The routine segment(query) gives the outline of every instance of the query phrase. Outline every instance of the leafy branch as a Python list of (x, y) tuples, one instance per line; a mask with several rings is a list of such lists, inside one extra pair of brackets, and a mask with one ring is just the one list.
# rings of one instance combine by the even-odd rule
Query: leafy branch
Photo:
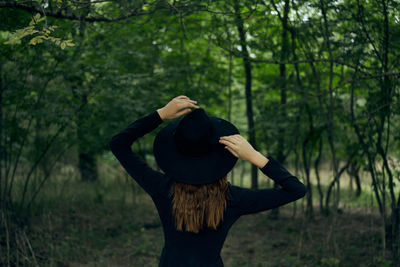
[(47, 19), (46, 17), (40, 15), (42, 14), (38, 13), (34, 16), (33, 16), (28, 26), (24, 28), (17, 30), (9, 35), (9, 39), (3, 44), (8, 44), (12, 45), (20, 43), (22, 39), (28, 36), (32, 37), (29, 42), (30, 45), (35, 45), (41, 43), (45, 40), (48, 40), (52, 42), (56, 45), (61, 47), (61, 49), (65, 49), (68, 46), (76, 46), (71, 40), (62, 40), (61, 38), (52, 36), (51, 35), (58, 26), (54, 26), (45, 27), (47, 26), (40, 27), (39, 23)]

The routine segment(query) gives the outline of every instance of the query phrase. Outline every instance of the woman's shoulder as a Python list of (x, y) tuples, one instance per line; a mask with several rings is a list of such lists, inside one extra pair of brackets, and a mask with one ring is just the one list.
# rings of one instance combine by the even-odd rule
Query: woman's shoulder
[(246, 190), (247, 189), (239, 186), (233, 185), (229, 182), (228, 181), (229, 194), (228, 192), (229, 197), (229, 201), (233, 206), (238, 204), (240, 201), (244, 192), (244, 190)]
[(163, 178), (161, 181), (157, 186), (157, 195), (156, 193), (155, 197), (160, 197), (169, 198), (169, 196), (170, 190), (173, 184), (173, 180), (171, 176), (167, 174), (163, 173), (162, 172), (164, 180)]

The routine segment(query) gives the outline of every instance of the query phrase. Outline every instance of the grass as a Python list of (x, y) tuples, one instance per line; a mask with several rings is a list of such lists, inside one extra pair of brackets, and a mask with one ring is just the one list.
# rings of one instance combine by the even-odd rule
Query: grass
[[(161, 224), (155, 207), (150, 198), (129, 176), (105, 165), (102, 171), (103, 175), (100, 181), (92, 183), (83, 183), (74, 178), (49, 182), (33, 207), (30, 227), (24, 230), (33, 249), (34, 255), (19, 248), (18, 253), (21, 265), (34, 257), (40, 266), (157, 266), (164, 241)], [(225, 266), (364, 266), (393, 266), (387, 256), (382, 254), (380, 218), (376, 210), (376, 205), (371, 207), (372, 196), (370, 190), (364, 190), (359, 198), (354, 198), (348, 187), (344, 186), (341, 190), (341, 199), (343, 214), (327, 217), (319, 215), (317, 192), (314, 187), (316, 220), (308, 222), (303, 218), (305, 199), (281, 207), (279, 219), (270, 218), (269, 211), (241, 217), (231, 229), (221, 253)], [(267, 187), (266, 183), (261, 183), (260, 187)]]
[[(90, 199), (67, 202), (59, 202), (59, 206), (33, 219), (29, 236), (37, 258), (45, 266), (157, 266), (163, 243), (163, 233), (156, 210), (150, 198), (145, 195), (140, 195), (140, 204), (126, 203), (122, 206), (120, 200), (102, 200)], [(242, 217), (231, 229), (224, 246), (221, 255), (226, 266), (377, 266), (373, 263), (379, 260), (380, 247), (379, 217), (352, 213), (344, 213), (339, 216), (331, 239), (327, 240), (327, 233), (332, 217), (317, 216), (315, 222), (307, 223), (298, 216), (293, 217), (293, 204), (281, 208), (279, 220), (271, 219), (266, 212)], [(298, 206), (297, 215), (301, 213)]]

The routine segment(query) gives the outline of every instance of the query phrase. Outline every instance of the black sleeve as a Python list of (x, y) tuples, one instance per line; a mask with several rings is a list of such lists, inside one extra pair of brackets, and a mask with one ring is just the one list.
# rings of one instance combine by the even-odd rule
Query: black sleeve
[(154, 111), (143, 117), (138, 119), (132, 123), (126, 128), (111, 138), (109, 145), (111, 151), (131, 177), (150, 195), (152, 196), (161, 191), (167, 182), (164, 174), (151, 168), (147, 163), (138, 156), (132, 152), (131, 145), (137, 139), (150, 132), (163, 122), (157, 111)]
[(281, 186), (281, 188), (251, 189), (239, 187), (238, 193), (240, 201), (239, 199), (237, 206), (240, 215), (245, 215), (267, 210), (278, 207), (301, 198), (305, 196), (307, 190), (304, 184), (299, 181), (298, 178), (289, 173), (280, 163), (271, 156), (266, 156), (269, 160), (264, 167), (260, 168), (262, 172)]

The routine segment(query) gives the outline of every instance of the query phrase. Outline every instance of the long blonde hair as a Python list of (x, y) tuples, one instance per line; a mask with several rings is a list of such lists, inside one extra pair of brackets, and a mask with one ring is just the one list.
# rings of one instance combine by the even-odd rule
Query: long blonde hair
[(228, 195), (228, 187), (227, 174), (224, 177), (210, 184), (196, 185), (186, 184), (181, 182), (175, 181), (171, 188), (170, 195), (172, 198), (172, 208), (177, 230), (198, 233), (203, 227), (205, 223), (207, 227), (215, 229), (223, 219), (225, 210), (227, 205)]

